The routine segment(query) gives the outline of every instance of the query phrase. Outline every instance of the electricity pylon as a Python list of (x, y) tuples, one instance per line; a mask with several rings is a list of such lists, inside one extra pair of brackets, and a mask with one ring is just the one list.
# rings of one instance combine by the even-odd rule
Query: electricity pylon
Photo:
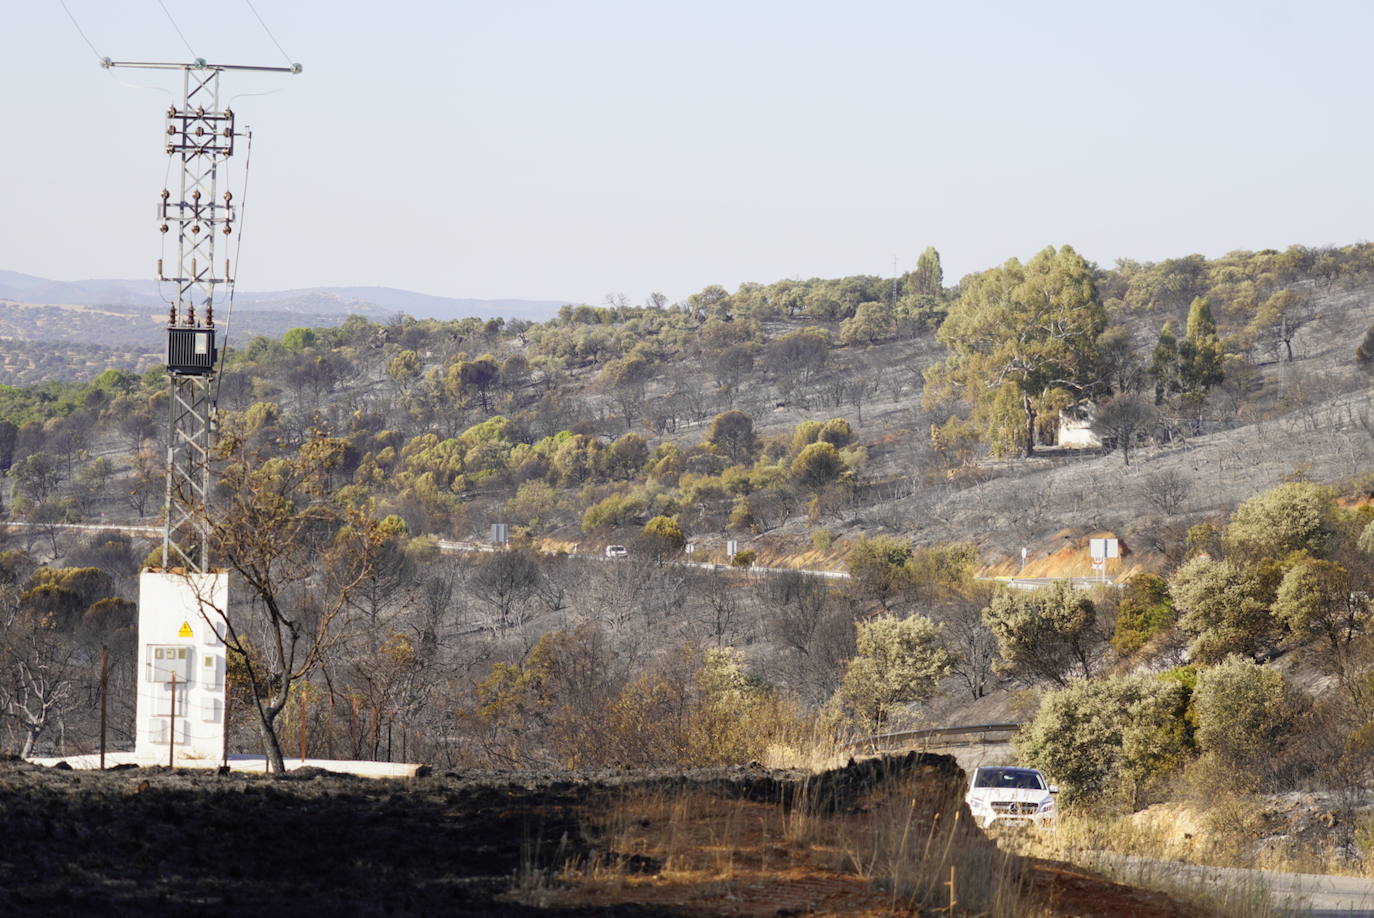
[(220, 102), (220, 75), (226, 71), (301, 73), (300, 64), (284, 67), (207, 64), (202, 58), (190, 63), (115, 62), (105, 58), (101, 66), (182, 71), (183, 89), (181, 106), (171, 105), (166, 114), (165, 153), (180, 162), (178, 190), (162, 189), (159, 211), (161, 233), (176, 230), (177, 258), (169, 275), (160, 257), (157, 263), (158, 280), (175, 287), (168, 314), (166, 360), (170, 387), (162, 568), (209, 573), (209, 516), (212, 389), (219, 360), (213, 312), (216, 286), (233, 284), (231, 260), (216, 261), (216, 237), (232, 234), (235, 214), (232, 191), (220, 191), (221, 169), (234, 151), (237, 133), (234, 113)]

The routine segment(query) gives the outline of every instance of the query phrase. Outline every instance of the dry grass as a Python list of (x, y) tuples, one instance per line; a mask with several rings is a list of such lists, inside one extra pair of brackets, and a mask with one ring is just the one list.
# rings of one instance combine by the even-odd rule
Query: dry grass
[(583, 826), (592, 849), (544, 872), (530, 869), (520, 892), (525, 902), (587, 904), (611, 894), (651, 903), (727, 901), (742, 914), (754, 914), (748, 904), (756, 900), (761, 914), (796, 913), (865, 914), (935, 914), (1016, 918), (1048, 914), (1037, 903), (1019, 858), (998, 849), (967, 821), (958, 791), (963, 783), (936, 768), (922, 768), (871, 787), (821, 779), (799, 782), (770, 802), (731, 797), (693, 786), (630, 793)]
[[(1212, 848), (1199, 840), (1199, 834), (1178, 830), (1177, 824), (1166, 820), (1141, 821), (1125, 816), (1061, 815), (1056, 828), (1040, 831), (1008, 832), (998, 837), (1003, 846), (1024, 856), (1071, 863), (1097, 871), (1121, 883), (1160, 891), (1209, 913), (1244, 918), (1277, 918), (1302, 914), (1285, 903), (1275, 901), (1268, 887), (1258, 879), (1241, 879), (1233, 884), (1220, 883), (1200, 866), (1253, 867), (1236, 862), (1235, 847), (1222, 841)], [(1239, 810), (1232, 810), (1228, 818), (1247, 819)]]

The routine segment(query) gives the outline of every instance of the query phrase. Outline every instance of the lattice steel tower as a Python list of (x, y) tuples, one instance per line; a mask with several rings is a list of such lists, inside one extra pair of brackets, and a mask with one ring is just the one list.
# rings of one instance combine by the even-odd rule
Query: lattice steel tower
[(164, 187), (158, 210), (161, 233), (176, 232), (177, 254), (170, 274), (160, 257), (157, 263), (158, 280), (173, 285), (175, 292), (168, 314), (166, 361), (170, 383), (165, 510), (162, 567), (202, 573), (210, 571), (208, 515), (213, 388), (218, 358), (214, 313), (215, 287), (234, 283), (230, 259), (216, 260), (216, 239), (222, 235), (226, 244), (234, 229), (235, 209), (231, 190), (219, 188), (237, 137), (234, 112), (220, 104), (220, 76), (225, 71), (301, 73), (301, 66), (277, 67), (207, 64), (202, 58), (192, 63), (118, 62), (104, 59), (101, 66), (182, 71), (182, 103), (166, 110), (165, 152), (181, 165), (176, 191)]

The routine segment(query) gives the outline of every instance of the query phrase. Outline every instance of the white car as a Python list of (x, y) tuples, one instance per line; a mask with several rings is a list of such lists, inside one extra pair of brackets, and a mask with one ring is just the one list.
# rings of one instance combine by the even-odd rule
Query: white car
[(1032, 768), (1000, 766), (984, 766), (975, 769), (965, 799), (976, 822), (984, 829), (996, 824), (1031, 826), (1053, 825), (1056, 817), (1055, 788), (1047, 782), (1042, 772)]
[(629, 553), (624, 545), (607, 545), (605, 549), (605, 556), (608, 558), (617, 558), (626, 557)]

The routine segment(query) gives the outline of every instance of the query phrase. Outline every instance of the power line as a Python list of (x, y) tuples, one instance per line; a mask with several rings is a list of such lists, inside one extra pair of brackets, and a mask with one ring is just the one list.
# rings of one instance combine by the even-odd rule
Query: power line
[(254, 6), (251, 0), (245, 0), (247, 5), (262, 26), (269, 38), (279, 51), (288, 64), (293, 64), (292, 59), (286, 53)]
[(159, 5), (192, 56), (197, 59), (200, 57), (192, 47), (167, 8), (163, 0), (158, 0)]
[[(246, 209), (249, 173), (251, 165), (252, 133), (251, 127), (245, 126), (246, 147), (242, 189), (240, 193), (238, 237), (236, 243), (234, 261), (234, 271), (235, 279), (230, 281), (228, 305), (224, 326), (221, 366), (228, 355), (230, 336), (232, 328), (232, 315), (237, 284), (236, 275), (240, 260)], [(210, 405), (217, 407), (219, 395), (224, 373), (222, 369), (215, 379), (215, 390)]]
[(81, 27), (79, 23), (66, 4), (65, 0), (58, 0), (80, 36), (100, 62), (104, 62), (107, 59), (102, 55), (99, 52)]

